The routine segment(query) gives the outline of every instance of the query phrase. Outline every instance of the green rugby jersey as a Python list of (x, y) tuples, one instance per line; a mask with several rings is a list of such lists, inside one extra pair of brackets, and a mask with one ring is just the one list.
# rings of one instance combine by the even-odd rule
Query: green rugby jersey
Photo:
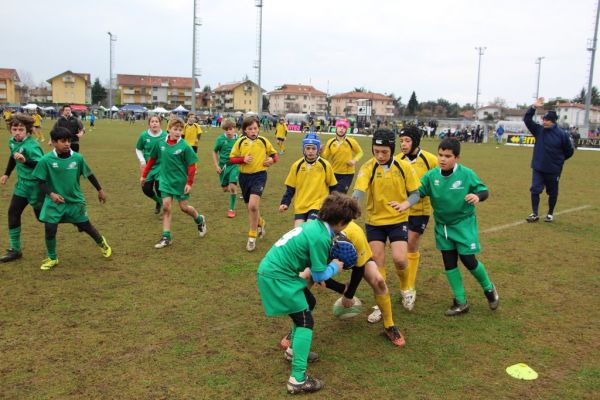
[(258, 273), (270, 278), (277, 279), (297, 279), (299, 273), (307, 267), (316, 272), (322, 272), (326, 270), (329, 253), (332, 242), (332, 235), (328, 227), (321, 220), (311, 220), (297, 227), (283, 235), (271, 248), (267, 253), (261, 262), (258, 269)]
[(80, 153), (71, 150), (68, 158), (59, 158), (55, 150), (53, 150), (42, 157), (39, 161), (32, 175), (37, 179), (46, 181), (48, 186), (51, 191), (62, 196), (66, 203), (85, 203), (85, 199), (80, 187), (80, 176), (88, 177), (94, 173), (91, 170)]
[[(10, 138), (9, 142), (10, 156), (14, 157), (15, 153), (19, 153), (23, 155), (26, 160), (30, 160), (39, 161), (44, 155), (42, 150), (37, 140), (31, 136), (27, 136), (23, 141), (19, 142), (15, 141), (14, 138)], [(33, 173), (34, 169), (27, 166), (23, 163), (16, 161), (16, 168), (18, 179), (35, 180)]]
[[(149, 130), (145, 130), (145, 131), (141, 133), (139, 137), (135, 148), (143, 152), (144, 158), (147, 162), (150, 156), (152, 149), (157, 142), (164, 141), (167, 136), (166, 132), (161, 130), (158, 136), (153, 136), (149, 134)], [(158, 159), (153, 167), (154, 169), (158, 164)]]
[(154, 158), (157, 162), (160, 161), (159, 178), (161, 192), (176, 195), (183, 195), (188, 175), (188, 166), (194, 164), (198, 161), (198, 157), (189, 144), (181, 138), (173, 145), (167, 144), (168, 136), (160, 142), (157, 142), (150, 153), (150, 157)]
[(224, 132), (223, 134), (217, 137), (214, 144), (213, 151), (219, 154), (219, 166), (229, 165), (229, 161), (231, 150), (238, 138), (237, 134), (232, 138), (228, 138)]
[(433, 213), (436, 223), (447, 225), (451, 225), (459, 222), (475, 214), (475, 206), (465, 201), (465, 195), (472, 193), (477, 193), (488, 189), (478, 177), (474, 171), (460, 164), (457, 164), (452, 174), (448, 176), (443, 176), (440, 167), (436, 167), (425, 174), (421, 179), (421, 185), (419, 189), (421, 196), (429, 196), (434, 211)]

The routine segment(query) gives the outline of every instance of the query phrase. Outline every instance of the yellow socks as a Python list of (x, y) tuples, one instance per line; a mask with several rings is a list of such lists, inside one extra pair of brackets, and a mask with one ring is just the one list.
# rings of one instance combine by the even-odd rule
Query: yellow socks
[(248, 237), (252, 238), (256, 238), (257, 236), (257, 231), (255, 230), (249, 230)]
[(389, 292), (384, 295), (376, 295), (375, 300), (381, 312), (383, 317), (384, 327), (387, 328), (394, 325), (392, 314), (392, 309), (391, 300)]
[(407, 253), (408, 263), (407, 269), (408, 275), (407, 283), (409, 289), (415, 289), (416, 285), (416, 277), (420, 259), (420, 255), (419, 251), (414, 253)]
[(408, 274), (408, 268), (401, 269), (396, 266), (396, 271), (400, 281), (400, 290), (405, 291), (409, 289)]
[(263, 227), (265, 222), (265, 220), (261, 217), (260, 217), (258, 222), (258, 226), (261, 227)]

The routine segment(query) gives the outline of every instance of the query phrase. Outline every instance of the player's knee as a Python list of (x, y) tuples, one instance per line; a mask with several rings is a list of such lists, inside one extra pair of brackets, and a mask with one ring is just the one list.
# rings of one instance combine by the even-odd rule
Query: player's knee
[(251, 212), (255, 213), (259, 211), (259, 207), (257, 203), (251, 202), (249, 203), (248, 204), (248, 211)]
[(475, 256), (476, 255), (459, 255), (460, 258), (462, 263), (464, 264), (467, 269), (472, 270), (476, 269), (478, 265), (478, 262)]

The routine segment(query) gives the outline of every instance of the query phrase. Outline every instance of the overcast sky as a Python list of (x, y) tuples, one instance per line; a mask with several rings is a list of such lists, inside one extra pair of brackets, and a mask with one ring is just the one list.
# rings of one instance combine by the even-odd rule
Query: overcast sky
[[(284, 83), (310, 84), (323, 91), (335, 94), (363, 87), (371, 91), (401, 96), (405, 104), (414, 89), (420, 102), (442, 97), (460, 103), (475, 102), (478, 54), (474, 47), (487, 46), (481, 65), (480, 102), (486, 104), (498, 96), (511, 104), (533, 102), (537, 73), (536, 57), (543, 55), (540, 94), (546, 97), (574, 97), (587, 82), (590, 54), (585, 48), (593, 33), (597, 0), (417, 0), (263, 0), (262, 87), (269, 91)], [(107, 83), (109, 72), (109, 31), (117, 35), (115, 73), (191, 76), (193, 0), (28, 0), (4, 2), (0, 30), (3, 38), (0, 66), (30, 74), (35, 82), (43, 81), (66, 70), (89, 73)], [(201, 86), (238, 81), (245, 75), (256, 81), (256, 9), (254, 0), (198, 0), (200, 18), (203, 24), (200, 28), (198, 49)]]

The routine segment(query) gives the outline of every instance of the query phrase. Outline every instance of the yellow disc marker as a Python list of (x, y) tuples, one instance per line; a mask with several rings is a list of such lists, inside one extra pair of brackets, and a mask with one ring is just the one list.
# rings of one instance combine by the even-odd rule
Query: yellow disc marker
[(534, 380), (538, 378), (538, 373), (526, 364), (524, 363), (520, 363), (513, 365), (506, 368), (506, 372), (511, 376), (517, 379), (528, 380)]

